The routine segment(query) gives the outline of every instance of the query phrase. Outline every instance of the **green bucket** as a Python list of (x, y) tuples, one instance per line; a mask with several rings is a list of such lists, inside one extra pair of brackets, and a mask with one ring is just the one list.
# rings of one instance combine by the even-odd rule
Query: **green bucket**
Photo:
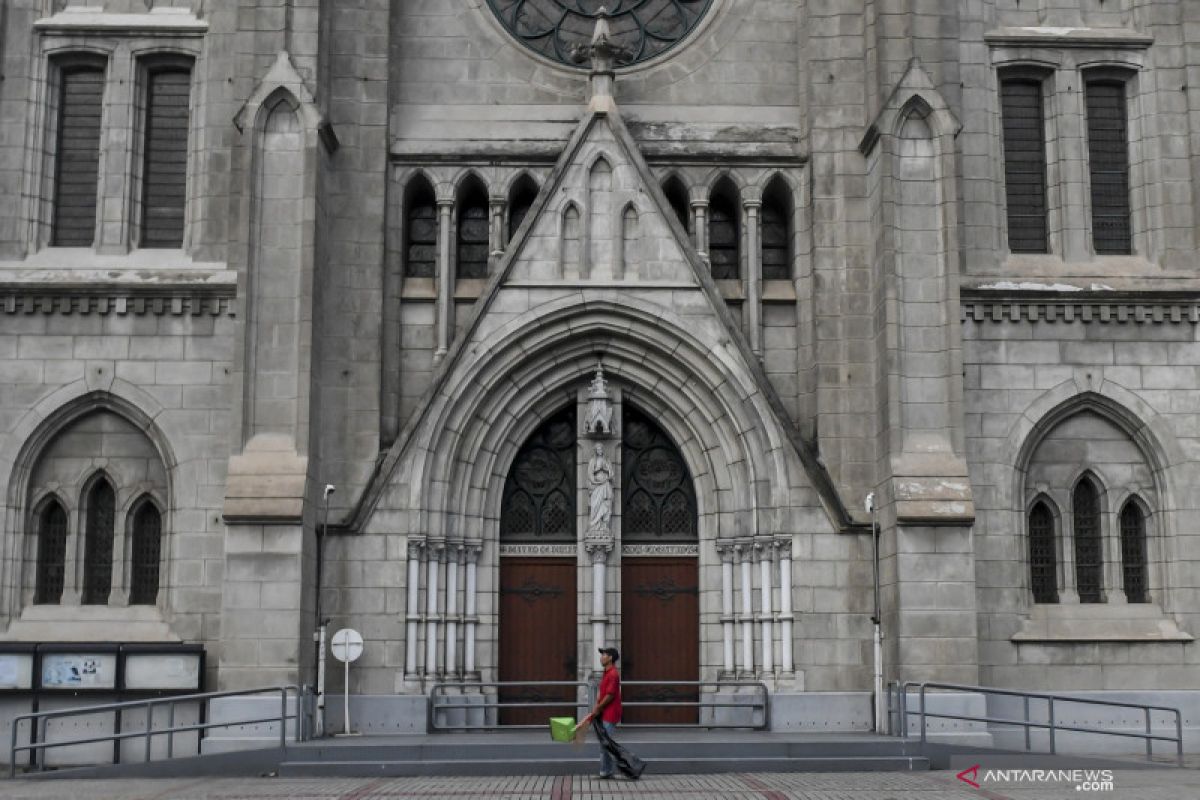
[(557, 742), (569, 743), (573, 741), (575, 736), (575, 719), (572, 717), (554, 717), (549, 719), (550, 729), (552, 739)]

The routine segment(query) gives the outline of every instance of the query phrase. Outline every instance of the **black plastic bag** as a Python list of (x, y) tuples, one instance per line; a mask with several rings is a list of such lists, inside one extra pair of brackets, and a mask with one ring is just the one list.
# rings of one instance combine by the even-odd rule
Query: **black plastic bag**
[(637, 780), (645, 769), (645, 762), (616, 742), (603, 726), (599, 719), (593, 719), (592, 725), (600, 745), (613, 759), (618, 770), (627, 777)]

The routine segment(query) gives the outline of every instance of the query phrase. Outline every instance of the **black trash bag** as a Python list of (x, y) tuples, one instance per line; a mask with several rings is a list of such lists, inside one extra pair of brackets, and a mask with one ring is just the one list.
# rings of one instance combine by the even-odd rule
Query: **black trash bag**
[(613, 759), (618, 770), (627, 777), (636, 780), (640, 777), (645, 768), (645, 762), (615, 741), (603, 726), (599, 719), (593, 719), (592, 725), (600, 745)]

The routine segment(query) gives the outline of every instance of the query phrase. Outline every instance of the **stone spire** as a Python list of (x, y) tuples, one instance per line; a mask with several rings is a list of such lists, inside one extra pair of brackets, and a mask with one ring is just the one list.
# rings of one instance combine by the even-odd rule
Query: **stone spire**
[(590, 43), (586, 45), (576, 45), (571, 56), (578, 63), (590, 62), (589, 85), (589, 110), (604, 114), (614, 107), (615, 61), (624, 51), (612, 38), (605, 5), (597, 10), (596, 23)]

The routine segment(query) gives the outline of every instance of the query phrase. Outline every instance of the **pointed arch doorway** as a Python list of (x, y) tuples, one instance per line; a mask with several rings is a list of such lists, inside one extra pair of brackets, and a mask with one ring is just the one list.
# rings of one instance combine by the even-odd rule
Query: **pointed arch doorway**
[[(497, 671), (499, 682), (536, 682), (573, 681), (577, 680), (576, 503), (576, 408), (572, 405), (550, 417), (527, 439), (511, 465), (502, 496), (500, 526), (498, 650)], [(498, 722), (503, 725), (541, 725), (550, 716), (575, 715), (574, 692), (572, 686), (500, 687), (500, 702), (542, 702), (565, 701), (562, 707), (548, 706), (501, 710)]]
[[(621, 508), (621, 630), (622, 676), (625, 681), (663, 681), (646, 685), (627, 685), (623, 691), (625, 702), (649, 701), (688, 702), (698, 701), (698, 687), (676, 684), (671, 681), (692, 682), (699, 680), (699, 592), (697, 503), (692, 477), (676, 444), (650, 417), (628, 403), (623, 407)], [(625, 722), (647, 724), (685, 724), (698, 722), (698, 708), (627, 707)]]

